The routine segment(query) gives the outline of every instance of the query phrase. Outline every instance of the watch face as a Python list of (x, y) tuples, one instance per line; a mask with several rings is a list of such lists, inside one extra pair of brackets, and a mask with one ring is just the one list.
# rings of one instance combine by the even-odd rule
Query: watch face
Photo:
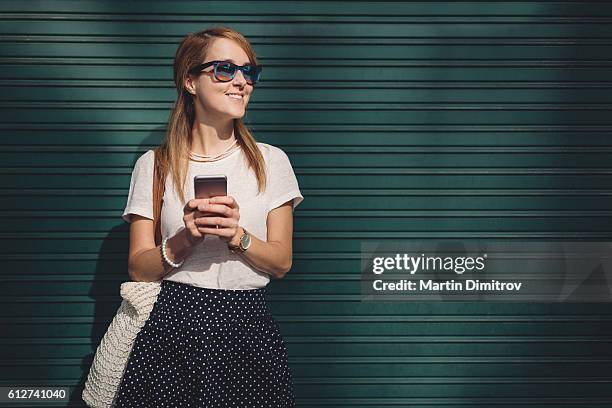
[(243, 249), (247, 249), (250, 243), (250, 235), (247, 233), (246, 233), (241, 237), (240, 241), (240, 245)]

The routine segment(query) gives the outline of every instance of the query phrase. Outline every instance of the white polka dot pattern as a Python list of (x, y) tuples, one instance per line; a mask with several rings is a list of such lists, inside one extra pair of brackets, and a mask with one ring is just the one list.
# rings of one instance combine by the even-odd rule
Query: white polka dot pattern
[(164, 280), (161, 291), (147, 322), (137, 337), (124, 374), (116, 400), (116, 407), (161, 407), (262, 408), (267, 407), (282, 408), (295, 406), (292, 374), (287, 363), (287, 352), (276, 321), (269, 311), (266, 301), (266, 288), (243, 290), (210, 289)]

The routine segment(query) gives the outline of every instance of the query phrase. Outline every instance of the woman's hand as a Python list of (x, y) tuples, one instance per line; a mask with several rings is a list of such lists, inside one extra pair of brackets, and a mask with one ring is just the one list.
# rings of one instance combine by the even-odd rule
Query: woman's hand
[(238, 223), (240, 218), (239, 205), (232, 196), (216, 196), (209, 199), (202, 199), (196, 209), (201, 213), (214, 213), (200, 215), (198, 214), (195, 220), (195, 225), (199, 233), (204, 234), (216, 235), (228, 243), (234, 239), (240, 229)]
[(195, 221), (197, 217), (201, 217), (205, 214), (198, 210), (198, 206), (205, 204), (207, 204), (210, 199), (206, 198), (207, 199), (192, 199), (188, 201), (184, 208), (184, 215), (183, 219), (185, 227), (185, 234), (190, 245), (195, 246), (204, 240), (205, 234), (199, 231)]

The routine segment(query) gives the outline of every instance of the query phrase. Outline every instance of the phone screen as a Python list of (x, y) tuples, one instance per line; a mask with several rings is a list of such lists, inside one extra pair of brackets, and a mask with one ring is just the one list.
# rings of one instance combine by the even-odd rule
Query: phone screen
[[(227, 195), (227, 179), (225, 175), (198, 175), (194, 177), (194, 188), (195, 198), (210, 198), (216, 196), (223, 196)], [(218, 215), (215, 213), (206, 213), (205, 216), (213, 216)]]

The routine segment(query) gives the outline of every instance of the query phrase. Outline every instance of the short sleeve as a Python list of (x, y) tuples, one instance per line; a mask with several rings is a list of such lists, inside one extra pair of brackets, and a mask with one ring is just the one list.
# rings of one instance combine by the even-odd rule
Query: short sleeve
[(285, 152), (279, 148), (274, 146), (270, 146), (269, 169), (266, 191), (269, 197), (267, 211), (268, 212), (288, 201), (293, 200), (292, 209), (294, 210), (304, 199), (299, 189), (298, 183), (289, 159)]
[(137, 214), (150, 219), (153, 219), (152, 187), (153, 181), (154, 151), (149, 150), (137, 159), (132, 172), (130, 186), (126, 206), (124, 211), (122, 217), (126, 222), (131, 223), (131, 218), (129, 214)]

